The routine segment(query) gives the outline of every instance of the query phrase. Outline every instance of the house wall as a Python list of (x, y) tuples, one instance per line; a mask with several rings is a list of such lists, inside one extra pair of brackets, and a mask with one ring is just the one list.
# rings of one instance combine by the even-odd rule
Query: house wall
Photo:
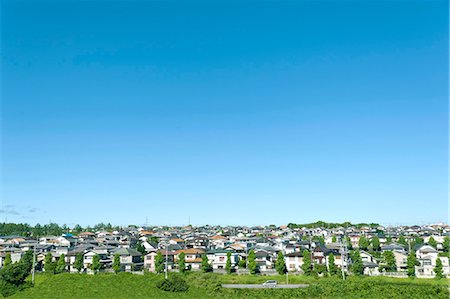
[(297, 271), (301, 271), (301, 267), (303, 264), (303, 257), (285, 257), (285, 263), (288, 271), (293, 272)]
[(407, 267), (407, 256), (406, 254), (395, 251), (393, 251), (394, 256), (396, 261), (397, 269), (397, 271), (401, 271), (406, 269)]
[(154, 253), (149, 254), (145, 255), (144, 260), (144, 268), (148, 269), (151, 272), (155, 272), (155, 260), (156, 254)]
[(131, 256), (120, 256), (120, 260), (121, 264), (131, 264), (133, 261)]

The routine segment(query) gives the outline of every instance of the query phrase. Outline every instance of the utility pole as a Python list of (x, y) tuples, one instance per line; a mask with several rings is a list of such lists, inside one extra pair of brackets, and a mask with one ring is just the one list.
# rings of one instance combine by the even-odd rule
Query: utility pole
[(35, 278), (35, 274), (36, 258), (36, 243), (33, 248), (33, 255), (32, 272), (32, 285), (34, 285)]
[(342, 244), (341, 251), (341, 265), (342, 279), (345, 280), (344, 261), (345, 263), (346, 258), (346, 254), (347, 246), (346, 237), (344, 233)]
[(246, 269), (249, 270), (248, 267), (249, 261), (248, 254), (249, 256), (248, 251), (248, 243), (246, 243)]
[(165, 267), (165, 278), (167, 281), (168, 277), (168, 245), (169, 243), (167, 239), (166, 242), (166, 249), (165, 247), (166, 251)]
[[(311, 266), (311, 271), (314, 271), (314, 257), (312, 245), (313, 242), (312, 237), (312, 232), (310, 232), (310, 257), (311, 263), (310, 268)], [(315, 245), (314, 243), (314, 247), (315, 249)]]

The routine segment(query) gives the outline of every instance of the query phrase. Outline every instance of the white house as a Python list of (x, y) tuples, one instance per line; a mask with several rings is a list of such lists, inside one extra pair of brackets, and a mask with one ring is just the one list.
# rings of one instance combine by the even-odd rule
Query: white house
[[(230, 251), (224, 250), (213, 250), (207, 252), (207, 256), (209, 261), (211, 265), (214, 270), (223, 269), (225, 269), (227, 260), (227, 253)], [(239, 255), (235, 253), (231, 253), (230, 260), (232, 269), (234, 269), (237, 265), (239, 261)]]
[(416, 267), (416, 277), (434, 277), (435, 273), (434, 272), (434, 267), (436, 266), (436, 262), (438, 258), (442, 261), (443, 267), (443, 273), (446, 275), (450, 274), (449, 260), (448, 257), (438, 257), (438, 251), (429, 245), (423, 245), (416, 251), (416, 255), (420, 265)]
[(288, 271), (293, 272), (301, 271), (301, 267), (303, 264), (303, 254), (300, 252), (293, 252), (285, 255), (285, 263)]

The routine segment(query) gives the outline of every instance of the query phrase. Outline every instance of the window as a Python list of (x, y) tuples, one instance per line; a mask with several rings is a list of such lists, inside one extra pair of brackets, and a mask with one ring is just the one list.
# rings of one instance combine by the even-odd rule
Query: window
[(219, 261), (222, 262), (226, 259), (225, 258), (221, 256), (220, 258), (219, 256)]

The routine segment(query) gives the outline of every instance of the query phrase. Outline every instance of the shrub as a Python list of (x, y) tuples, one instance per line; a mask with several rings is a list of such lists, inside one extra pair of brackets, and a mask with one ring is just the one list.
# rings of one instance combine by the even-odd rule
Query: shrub
[(25, 282), (26, 277), (29, 275), (29, 268), (27, 263), (22, 261), (18, 263), (10, 264), (8, 266), (4, 266), (0, 271), (0, 293), (5, 297), (13, 295), (17, 291), (22, 289), (27, 286)]
[(0, 292), (3, 297), (7, 297), (12, 295), (17, 291), (17, 287), (14, 285), (5, 281), (1, 280), (0, 283)]
[(188, 291), (189, 287), (186, 281), (177, 275), (173, 275), (168, 278), (169, 279), (164, 279), (159, 281), (156, 286), (160, 289), (164, 291), (175, 292), (183, 292)]

